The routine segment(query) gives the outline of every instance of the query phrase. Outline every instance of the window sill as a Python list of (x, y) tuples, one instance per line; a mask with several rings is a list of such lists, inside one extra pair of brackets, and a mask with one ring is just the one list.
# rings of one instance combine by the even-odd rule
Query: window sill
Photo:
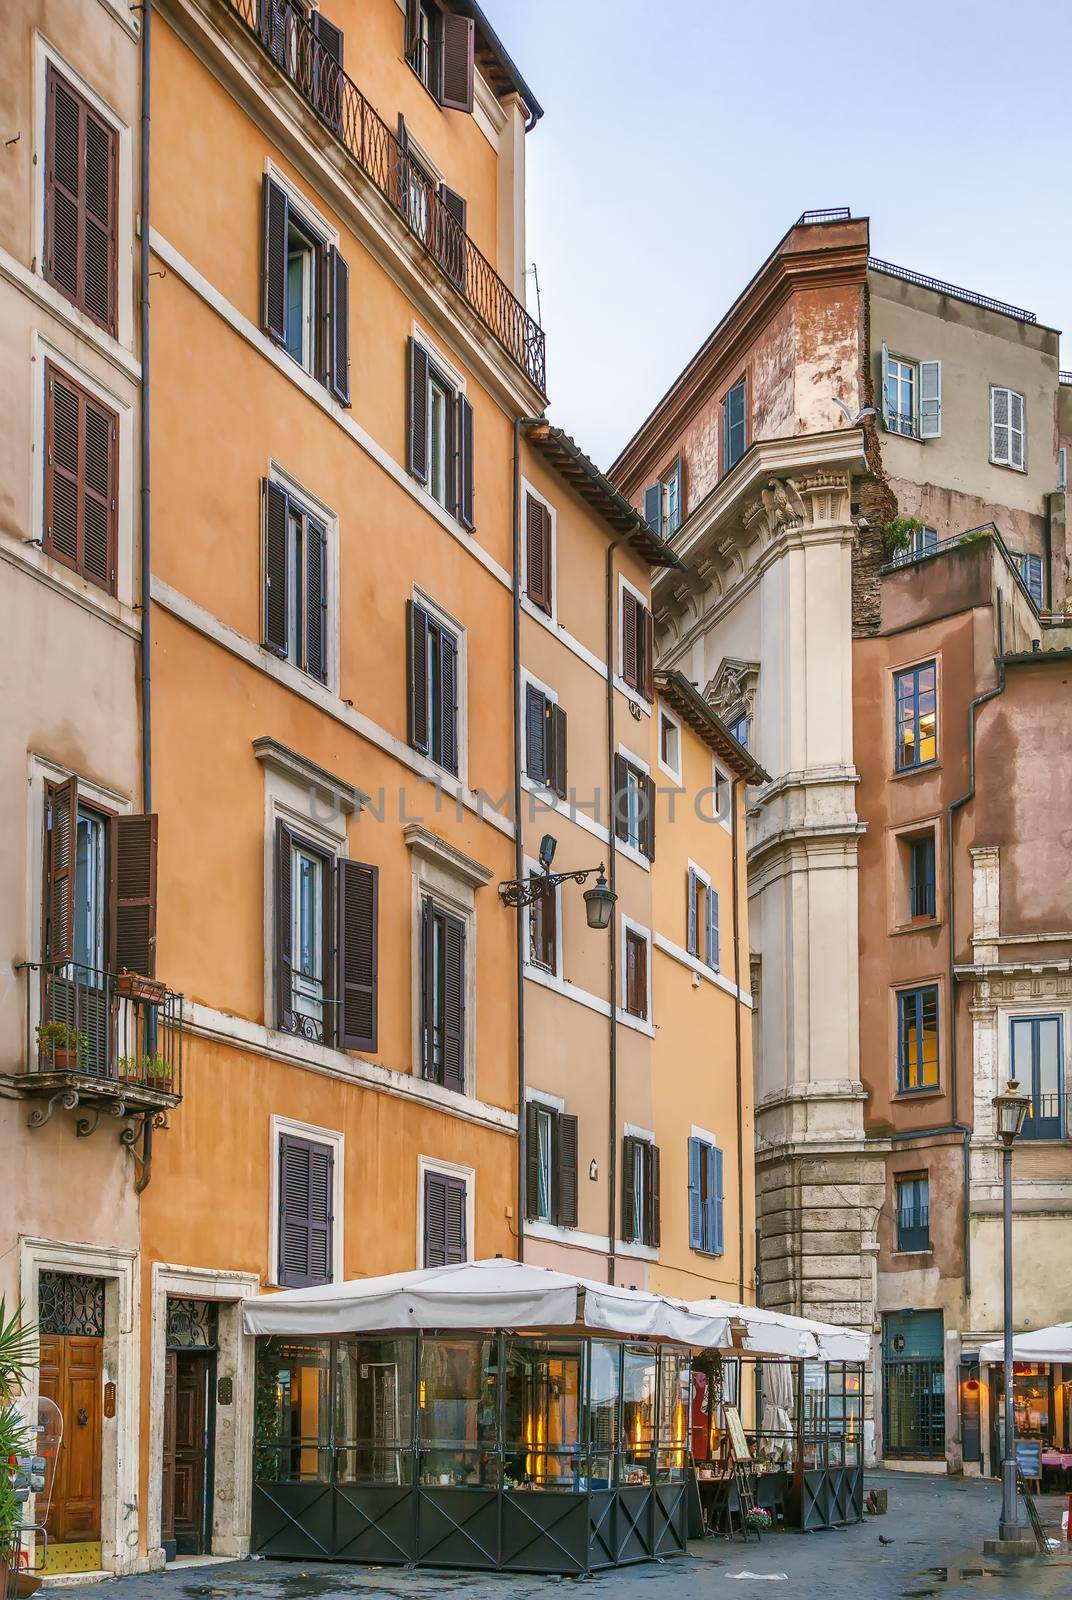
[(907, 934), (933, 931), (942, 928), (942, 919), (936, 916), (917, 918), (894, 925), (890, 931), (890, 937)]
[(991, 457), (988, 463), (999, 469), (1011, 471), (1026, 477), (1027, 471), (1026, 465), (1022, 466), (1017, 466), (1010, 462), (1004, 462), (995, 460)]
[(724, 1250), (714, 1250), (706, 1249), (700, 1246), (690, 1245), (691, 1252), (709, 1259), (722, 1259), (725, 1253)]
[(932, 1257), (934, 1252), (932, 1244), (926, 1247), (916, 1250), (904, 1250), (896, 1249), (891, 1252), (891, 1256), (902, 1259), (910, 1257)]
[(922, 445), (933, 440), (924, 439), (918, 433), (906, 434), (899, 430), (883, 426), (883, 433), (891, 439), (895, 439), (910, 443)]
[(894, 771), (890, 776), (893, 781), (897, 781), (943, 770), (941, 760), (936, 760)]
[(942, 1085), (909, 1089), (901, 1089), (896, 1091), (893, 1097), (894, 1102), (911, 1102), (921, 1100), (941, 1098), (945, 1092)]

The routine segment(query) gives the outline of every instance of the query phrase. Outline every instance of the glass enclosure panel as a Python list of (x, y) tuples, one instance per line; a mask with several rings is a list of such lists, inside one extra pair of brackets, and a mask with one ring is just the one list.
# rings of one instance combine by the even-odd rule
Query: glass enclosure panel
[(645, 1483), (650, 1481), (651, 1465), (656, 1434), (659, 1364), (658, 1351), (651, 1347), (626, 1345), (623, 1352), (622, 1411), (622, 1483)]
[(510, 1340), (506, 1356), (504, 1419), (504, 1486), (577, 1489), (586, 1487), (583, 1451), (583, 1346), (577, 1342)]
[(621, 1346), (615, 1343), (592, 1342), (589, 1351), (589, 1441), (591, 1486), (596, 1489), (611, 1486), (616, 1480), (616, 1454), (618, 1447), (620, 1427), (620, 1372)]
[(689, 1443), (689, 1412), (691, 1393), (691, 1358), (687, 1351), (665, 1348), (660, 1351), (659, 1370), (658, 1443), (656, 1461), (658, 1481), (680, 1481), (684, 1475)]
[(496, 1448), (499, 1392), (498, 1341), (495, 1336), (481, 1337), (428, 1338), (423, 1342), (418, 1389), (418, 1436), (421, 1447), (420, 1472), (421, 1482), (443, 1484), (483, 1484), (497, 1480)]
[(330, 1476), (330, 1412), (329, 1408), (331, 1340), (272, 1338), (258, 1341), (255, 1404), (255, 1477), (260, 1481), (328, 1481)]
[(350, 1338), (335, 1340), (334, 1434), (337, 1481), (355, 1483), (398, 1483), (409, 1481), (407, 1458), (401, 1454), (412, 1449), (416, 1339), (410, 1338)]

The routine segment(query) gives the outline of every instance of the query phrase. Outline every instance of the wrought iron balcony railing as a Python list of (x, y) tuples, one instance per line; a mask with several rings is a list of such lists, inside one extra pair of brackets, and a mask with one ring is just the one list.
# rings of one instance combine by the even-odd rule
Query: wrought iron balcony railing
[(899, 1211), (897, 1217), (897, 1249), (903, 1252), (917, 1252), (929, 1250), (931, 1246), (929, 1230), (929, 1206), (920, 1206), (913, 1209)]
[(1023, 1126), (1021, 1137), (1027, 1139), (1049, 1140), (1065, 1138), (1064, 1098), (1059, 1092), (1041, 1093), (1032, 1095), (1032, 1104)]
[(911, 916), (915, 918), (931, 918), (935, 917), (936, 902), (934, 881), (922, 880), (911, 884), (910, 890)]
[[(182, 997), (160, 983), (124, 972), (118, 975), (71, 963), (57, 969), (47, 964), (30, 964), (27, 991), (27, 1074), (42, 1084), (67, 1080), (83, 1089), (83, 1098), (98, 1093), (110, 1099), (136, 1098), (139, 1103), (172, 1103), (182, 1096), (183, 1058)], [(39, 1002), (38, 1021), (34, 1020), (35, 1002)]]
[(439, 192), (309, 26), (303, 15), (286, 0), (224, 0), (395, 210), (508, 355), (542, 394), (546, 393), (545, 334), (469, 236)]

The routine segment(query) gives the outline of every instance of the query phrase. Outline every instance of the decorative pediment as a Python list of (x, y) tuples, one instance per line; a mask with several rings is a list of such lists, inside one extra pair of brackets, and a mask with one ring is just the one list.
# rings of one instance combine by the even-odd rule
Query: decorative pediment
[(715, 675), (705, 687), (704, 697), (724, 722), (731, 722), (743, 715), (753, 716), (759, 672), (759, 663), (726, 657), (721, 663)]

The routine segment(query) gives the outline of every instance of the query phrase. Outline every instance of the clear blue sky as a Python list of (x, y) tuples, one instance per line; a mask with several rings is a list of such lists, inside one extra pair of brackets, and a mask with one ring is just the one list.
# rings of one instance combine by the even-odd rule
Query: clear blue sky
[(905, 0), (880, 5), (829, 0), (481, 0), (490, 19), (546, 112), (528, 140), (528, 255), (538, 268), (548, 352), (551, 414), (601, 466), (607, 466), (786, 229), (804, 209), (842, 204), (871, 219), (872, 254), (1035, 311), (1040, 321), (1066, 330), (1061, 364), (1072, 360), (1072, 0)]

